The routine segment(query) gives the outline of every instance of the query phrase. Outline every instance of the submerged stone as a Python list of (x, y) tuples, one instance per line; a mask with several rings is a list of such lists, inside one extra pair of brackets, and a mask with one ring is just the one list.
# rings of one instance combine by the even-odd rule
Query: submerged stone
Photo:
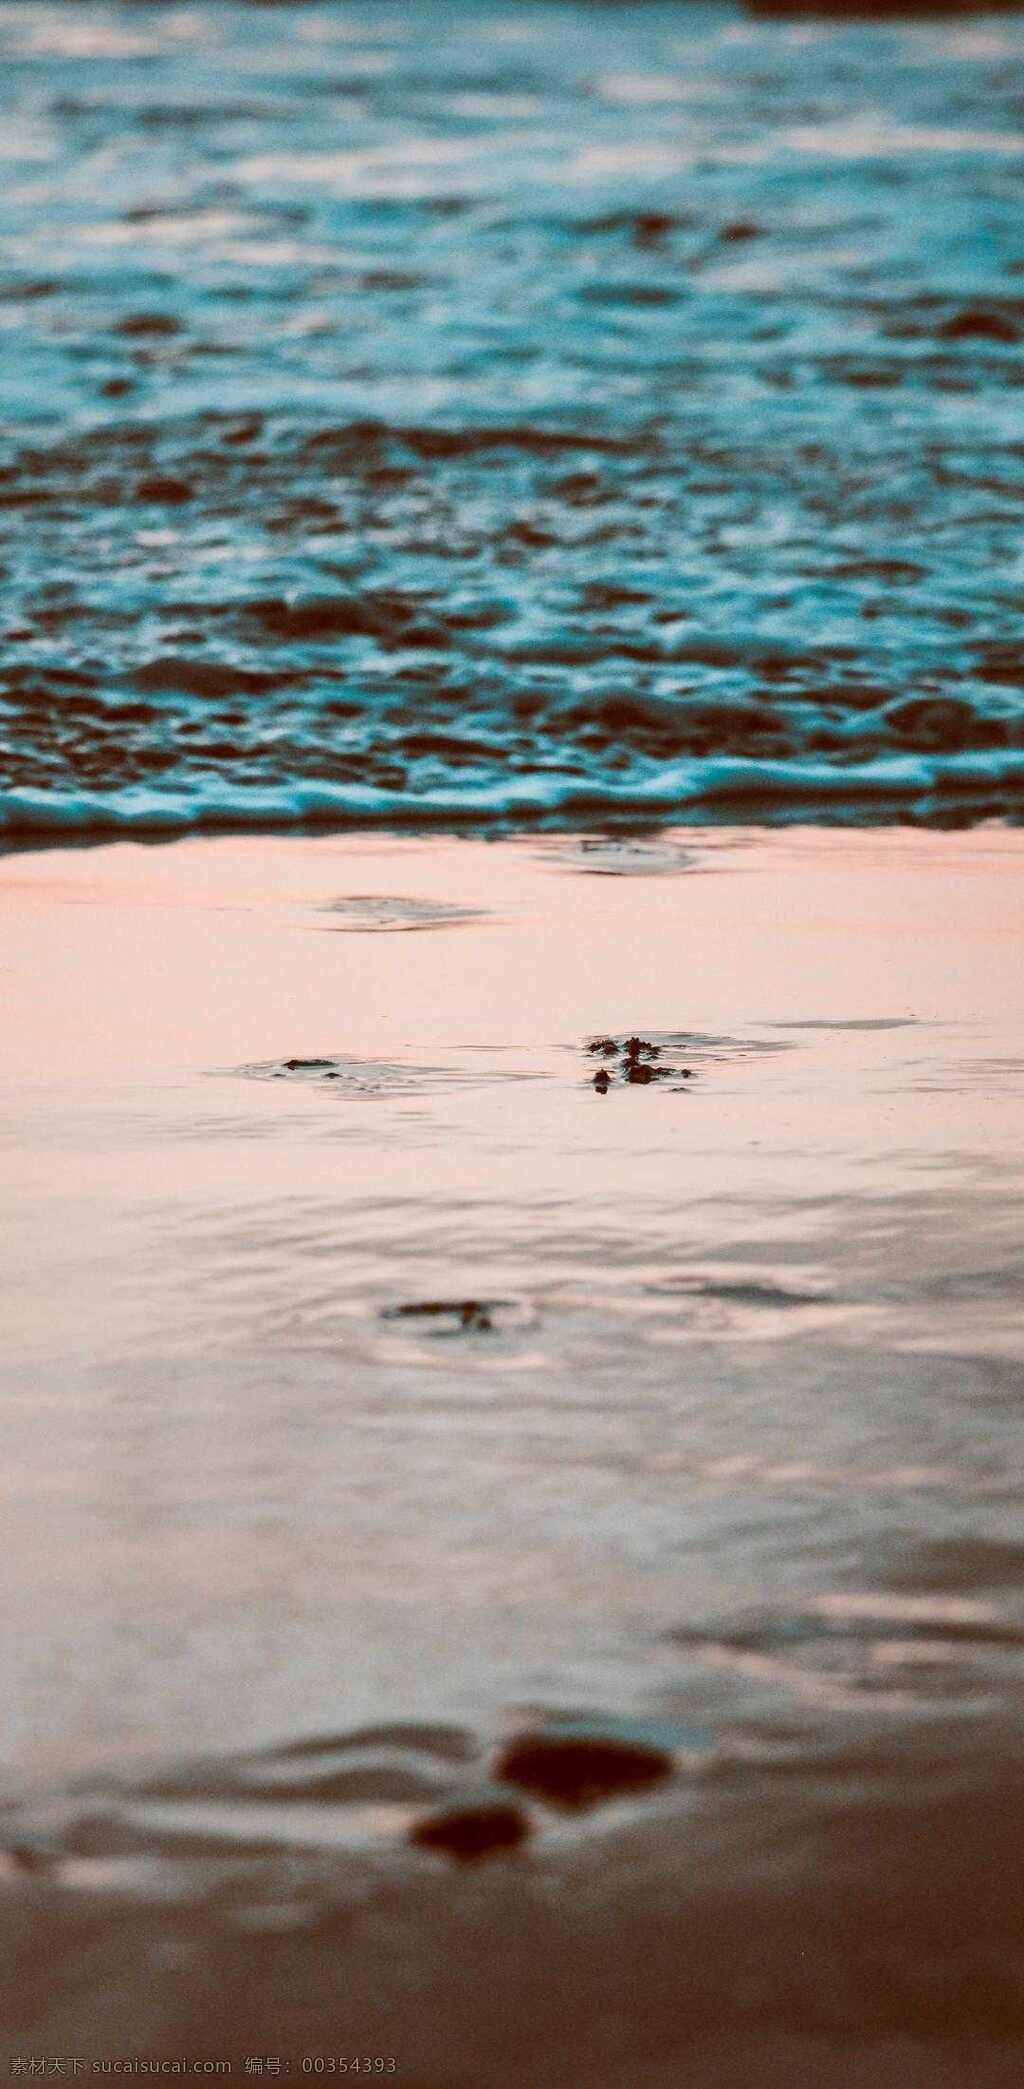
[(941, 337), (948, 341), (971, 340), (985, 340), (1007, 345), (1016, 343), (1021, 338), (1021, 329), (1018, 323), (1004, 312), (974, 305), (965, 309), (949, 318), (940, 329)]
[(136, 497), (138, 501), (149, 504), (168, 505), (181, 505), (193, 498), (193, 488), (187, 480), (173, 474), (153, 473), (141, 478), (136, 488)]

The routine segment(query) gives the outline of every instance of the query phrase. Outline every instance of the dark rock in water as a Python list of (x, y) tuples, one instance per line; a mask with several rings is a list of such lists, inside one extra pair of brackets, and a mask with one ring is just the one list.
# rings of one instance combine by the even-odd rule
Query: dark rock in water
[(288, 1072), (308, 1071), (313, 1072), (326, 1072), (332, 1068), (332, 1061), (328, 1059), (316, 1058), (305, 1059), (294, 1057), (283, 1061), (284, 1070)]
[(641, 210), (633, 216), (632, 231), (635, 244), (642, 247), (660, 244), (679, 224), (679, 218), (672, 214), (655, 210)]
[(115, 333), (124, 338), (171, 338), (181, 331), (180, 324), (174, 316), (165, 312), (151, 312), (143, 311), (127, 315), (114, 328)]
[(619, 1065), (612, 1070), (602, 1066), (593, 1077), (593, 1087), (599, 1094), (606, 1095), (614, 1080), (626, 1085), (648, 1085), (655, 1080), (692, 1079), (692, 1070), (686, 1069), (680, 1074), (675, 1068), (654, 1063), (661, 1059), (662, 1046), (635, 1034), (620, 1042), (613, 1038), (602, 1036), (590, 1040), (586, 1047), (588, 1054), (599, 1054), (606, 1059), (619, 1059)]
[(969, 307), (948, 319), (940, 329), (941, 337), (948, 341), (971, 340), (986, 340), (1002, 344), (1013, 344), (1021, 339), (1021, 327), (1005, 313), (980, 307)]
[(674, 1762), (669, 1752), (644, 1742), (592, 1735), (553, 1732), (524, 1734), (506, 1745), (497, 1762), (498, 1776), (550, 1804), (568, 1809), (584, 1809), (623, 1794), (648, 1789), (673, 1775)]
[(531, 1832), (528, 1816), (515, 1801), (495, 1799), (453, 1805), (421, 1817), (410, 1830), (410, 1839), (415, 1846), (445, 1855), (457, 1862), (468, 1863), (512, 1851), (523, 1844)]
[(749, 241), (761, 236), (761, 227), (751, 221), (735, 220), (721, 227), (718, 237), (724, 243), (740, 243)]
[(185, 480), (175, 476), (156, 473), (147, 476), (140, 480), (136, 488), (136, 498), (141, 502), (165, 505), (182, 505), (192, 498), (192, 486)]

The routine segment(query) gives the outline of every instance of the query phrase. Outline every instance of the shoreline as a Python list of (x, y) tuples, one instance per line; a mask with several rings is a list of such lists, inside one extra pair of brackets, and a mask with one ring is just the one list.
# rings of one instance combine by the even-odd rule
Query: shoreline
[(495, 785), (418, 797), (403, 786), (389, 791), (336, 785), (311, 778), (276, 793), (258, 787), (225, 803), (213, 795), (123, 790), (116, 794), (51, 794), (14, 789), (0, 795), (0, 851), (114, 844), (120, 840), (158, 843), (223, 837), (336, 838), (382, 832), (415, 836), (488, 835), (505, 840), (532, 833), (576, 833), (588, 822), (605, 829), (644, 832), (684, 826), (824, 827), (881, 830), (904, 824), (923, 828), (1017, 826), (1023, 821), (1024, 755), (1010, 748), (994, 759), (989, 752), (915, 751), (843, 767), (826, 763), (817, 770), (805, 760), (768, 761), (731, 756), (669, 765), (665, 775), (619, 788), (576, 778), (559, 790), (541, 773), (516, 778), (517, 788), (504, 792)]

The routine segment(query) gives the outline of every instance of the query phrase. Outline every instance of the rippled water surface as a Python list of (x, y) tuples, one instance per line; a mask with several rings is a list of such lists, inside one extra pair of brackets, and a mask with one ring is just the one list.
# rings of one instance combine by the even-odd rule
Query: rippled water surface
[[(9, 853), (1, 882), (0, 1194), (3, 1597), (0, 1615), (0, 2016), (13, 2052), (114, 2057), (277, 2054), (293, 2071), (344, 2036), (399, 2060), (410, 2089), (679, 2088), (695, 2036), (709, 2046), (700, 2089), (1017, 2089), (1024, 2001), (1017, 1908), (1024, 1839), (1020, 1144), (1024, 1121), (1020, 831), (993, 825), (966, 832), (694, 829), (650, 835), (228, 837)], [(491, 1862), (453, 1862), (475, 1833)]]
[(812, 798), (852, 810), (1016, 807), (1023, 778), (1020, 507), (1024, 450), (1024, 31), (1015, 17), (911, 26), (761, 24), (727, 7), (150, 7), (53, 6), (3, 6), (2, 332), (0, 817), (8, 829), (379, 816), (559, 816), (588, 805), (635, 814), (743, 799), (763, 807)]

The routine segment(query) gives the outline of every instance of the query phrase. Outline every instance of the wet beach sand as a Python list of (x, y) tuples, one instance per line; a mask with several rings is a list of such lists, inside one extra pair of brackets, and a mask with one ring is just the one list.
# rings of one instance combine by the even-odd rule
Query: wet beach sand
[(8, 855), (0, 884), (5, 1015), (0, 1049), (4, 1549), (0, 2009), (10, 2057), (280, 2059), (282, 2073), (362, 2055), (420, 2089), (467, 2084), (1017, 2085), (1021, 2075), (1022, 1648), (1019, 1145), (1024, 1109), (1020, 832), (994, 825), (968, 831), (691, 829), (622, 836), (223, 838)]

